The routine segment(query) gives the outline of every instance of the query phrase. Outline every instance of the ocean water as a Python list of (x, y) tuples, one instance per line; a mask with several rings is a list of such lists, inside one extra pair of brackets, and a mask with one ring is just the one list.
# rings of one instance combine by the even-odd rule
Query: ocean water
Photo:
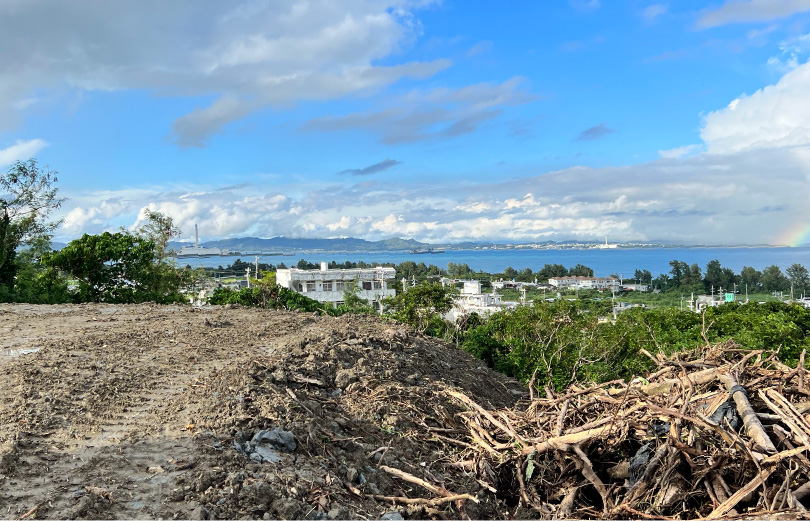
[[(368, 263), (399, 263), (407, 261), (423, 262), (445, 268), (449, 262), (466, 263), (471, 269), (492, 273), (498, 273), (509, 267), (519, 270), (527, 267), (536, 272), (546, 264), (563, 264), (568, 268), (580, 263), (593, 269), (596, 276), (620, 275), (632, 278), (635, 269), (648, 269), (655, 276), (670, 271), (669, 261), (675, 260), (699, 264), (704, 272), (706, 264), (713, 259), (719, 260), (722, 266), (738, 272), (746, 265), (759, 270), (774, 264), (784, 269), (796, 262), (810, 268), (810, 247), (794, 248), (714, 248), (639, 248), (593, 249), (584, 250), (572, 249), (558, 250), (554, 249), (486, 250), (449, 250), (441, 254), (424, 254), (416, 255), (404, 252), (356, 253), (302, 253), (291, 256), (266, 255), (260, 257), (260, 262), (276, 265), (283, 262), (287, 266), (295, 265), (301, 258), (313, 263), (327, 262), (364, 261)], [(250, 263), (254, 261), (254, 256), (224, 256), (218, 257), (178, 259), (181, 265), (213, 267), (226, 266), (238, 258)]]

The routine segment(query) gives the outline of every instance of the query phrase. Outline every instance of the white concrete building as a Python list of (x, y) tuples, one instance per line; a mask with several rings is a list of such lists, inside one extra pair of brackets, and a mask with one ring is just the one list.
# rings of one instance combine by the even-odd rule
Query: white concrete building
[(637, 284), (633, 283), (629, 284), (626, 283), (621, 285), (622, 290), (645, 292), (649, 291), (649, 285), (645, 284)]
[(569, 276), (563, 277), (550, 277), (548, 283), (557, 288), (600, 289), (609, 289), (614, 288), (618, 289), (620, 285), (620, 280), (613, 277), (591, 277)]
[(454, 322), (462, 316), (476, 313), (482, 316), (488, 316), (496, 312), (506, 309), (512, 309), (517, 306), (517, 302), (503, 302), (501, 295), (494, 293), (481, 293), (481, 281), (463, 281), (463, 286), (461, 292), (454, 300), (454, 306), (445, 316), (446, 319)]
[(328, 269), (326, 263), (322, 261), (320, 270), (304, 270), (296, 268), (280, 269), (276, 271), (276, 282), (281, 286), (295, 291), (320, 302), (329, 303), (336, 307), (343, 303), (344, 294), (353, 282), (357, 285), (357, 296), (370, 302), (375, 309), (381, 310), (380, 302), (383, 298), (396, 296), (395, 290), (388, 287), (388, 283), (395, 278), (395, 269), (391, 267), (359, 268), (355, 269)]

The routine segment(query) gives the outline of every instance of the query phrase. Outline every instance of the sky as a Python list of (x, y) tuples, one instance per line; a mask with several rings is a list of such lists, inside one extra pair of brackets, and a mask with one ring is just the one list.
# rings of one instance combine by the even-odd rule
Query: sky
[(88, 233), (139, 227), (147, 208), (171, 215), (189, 241), (198, 223), (202, 240), (249, 236), (407, 238), (441, 243), (467, 241), (522, 242), (597, 240), (702, 244), (805, 244), (810, 237), (810, 0), (515, 0), (508, 2), (469, 0), (173, 0), (5, 0), (0, 3), (0, 170), (31, 157), (59, 174), (57, 185), (66, 202), (53, 216), (64, 219), (54, 238), (62, 243)]

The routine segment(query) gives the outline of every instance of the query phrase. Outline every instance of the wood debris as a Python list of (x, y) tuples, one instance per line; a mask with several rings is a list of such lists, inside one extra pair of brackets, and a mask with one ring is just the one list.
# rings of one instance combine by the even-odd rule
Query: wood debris
[(460, 392), (447, 393), (467, 409), (459, 415), (468, 429), (466, 435), (456, 437), (468, 446), (459, 456), (465, 470), (479, 473), (478, 480), (488, 483), (502, 497), (512, 497), (517, 506), (515, 517), (638, 519), (806, 518), (810, 500), (810, 432), (803, 368), (792, 369), (759, 351), (746, 352), (730, 344), (705, 349), (687, 360), (683, 352), (669, 359), (660, 353), (653, 359), (676, 370), (659, 372), (629, 385), (617, 381), (585, 389), (574, 387), (547, 398), (533, 398), (505, 411), (488, 411)]

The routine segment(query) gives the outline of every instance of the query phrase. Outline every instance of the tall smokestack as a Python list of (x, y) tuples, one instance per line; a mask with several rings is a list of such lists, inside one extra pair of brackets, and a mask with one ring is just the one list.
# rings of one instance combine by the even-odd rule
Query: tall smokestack
[(195, 248), (198, 247), (199, 247), (199, 243), (198, 228), (196, 223), (195, 226)]

